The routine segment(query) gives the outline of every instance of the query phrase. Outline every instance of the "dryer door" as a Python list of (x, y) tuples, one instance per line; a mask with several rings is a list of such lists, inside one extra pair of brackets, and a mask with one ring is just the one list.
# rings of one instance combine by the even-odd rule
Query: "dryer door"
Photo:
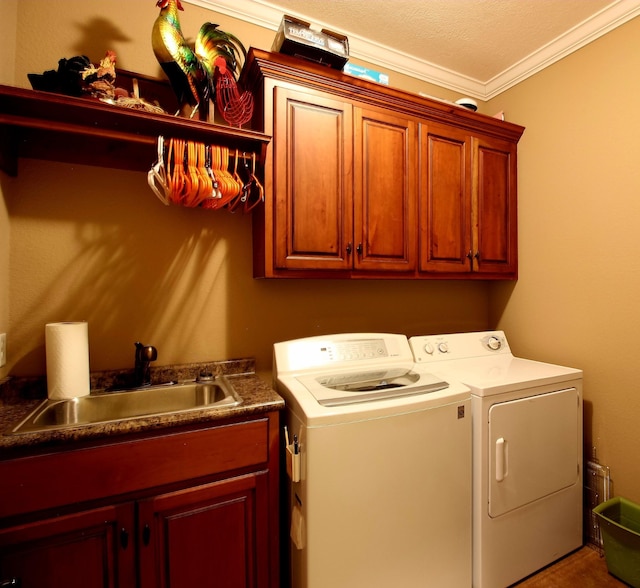
[(578, 437), (579, 423), (579, 395), (575, 387), (496, 404), (489, 409), (489, 515), (494, 518), (579, 482), (578, 470), (580, 445)]

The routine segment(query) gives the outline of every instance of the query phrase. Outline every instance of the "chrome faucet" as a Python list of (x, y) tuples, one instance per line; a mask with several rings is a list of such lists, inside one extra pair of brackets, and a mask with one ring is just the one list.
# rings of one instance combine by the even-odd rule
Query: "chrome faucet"
[(135, 342), (136, 351), (135, 358), (134, 381), (134, 385), (137, 387), (149, 386), (151, 384), (150, 367), (150, 362), (157, 360), (157, 350), (155, 347), (148, 345), (144, 345), (139, 342)]

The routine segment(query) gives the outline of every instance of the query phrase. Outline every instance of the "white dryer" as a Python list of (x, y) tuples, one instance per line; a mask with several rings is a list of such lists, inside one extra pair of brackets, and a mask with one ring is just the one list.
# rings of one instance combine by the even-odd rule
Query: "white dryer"
[(415, 366), (407, 338), (403, 335), (364, 333), (327, 335), (274, 344), (274, 384), (287, 403), (287, 469), (289, 477), (291, 588), (386, 588), (390, 586), (468, 588), (471, 583), (471, 445), (470, 390), (458, 382), (444, 379), (428, 366)]
[(461, 381), (472, 389), (473, 462), (473, 588), (505, 588), (581, 546), (583, 541), (582, 528), (582, 372), (576, 369), (514, 357), (502, 331), (412, 337), (410, 342), (416, 362)]

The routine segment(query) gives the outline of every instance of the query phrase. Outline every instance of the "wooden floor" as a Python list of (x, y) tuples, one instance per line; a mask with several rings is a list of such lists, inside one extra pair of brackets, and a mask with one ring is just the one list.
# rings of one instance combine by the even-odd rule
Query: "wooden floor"
[(623, 588), (628, 585), (620, 581), (608, 573), (605, 558), (598, 553), (598, 551), (588, 546), (585, 546), (532, 576), (514, 585), (518, 588)]

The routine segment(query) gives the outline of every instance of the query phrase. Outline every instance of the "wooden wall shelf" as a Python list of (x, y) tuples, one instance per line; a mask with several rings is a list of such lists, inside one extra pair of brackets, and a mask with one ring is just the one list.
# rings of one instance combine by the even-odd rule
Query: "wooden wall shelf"
[(158, 135), (214, 144), (257, 154), (262, 162), (271, 137), (262, 133), (162, 114), (155, 114), (113, 105), (94, 100), (0, 85), (0, 169), (12, 176), (17, 176), (19, 158), (31, 158), (146, 172), (157, 159), (156, 143)]

